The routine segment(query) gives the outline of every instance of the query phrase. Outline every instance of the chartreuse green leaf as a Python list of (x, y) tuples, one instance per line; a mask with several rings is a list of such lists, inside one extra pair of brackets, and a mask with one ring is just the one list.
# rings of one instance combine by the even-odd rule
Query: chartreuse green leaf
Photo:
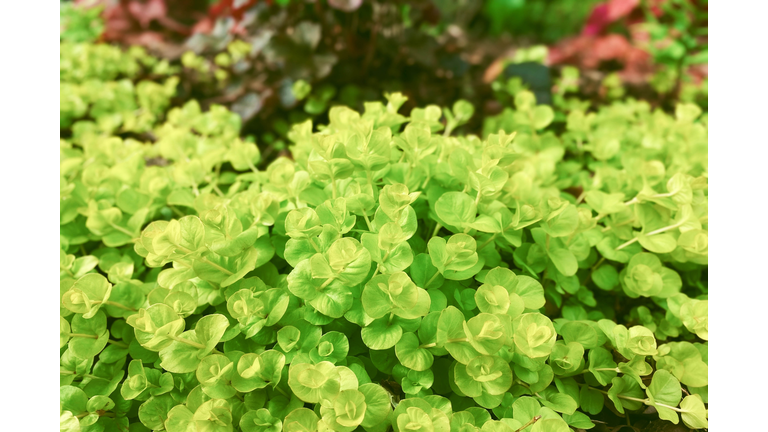
[(656, 340), (652, 332), (648, 329), (642, 326), (633, 326), (628, 331), (626, 347), (635, 354), (640, 355), (654, 355), (657, 353), (656, 344)]
[(703, 359), (701, 351), (693, 344), (689, 342), (673, 342), (659, 346), (658, 350), (658, 354), (654, 356), (657, 368), (666, 370), (673, 374), (681, 383), (691, 387), (703, 387), (708, 385), (708, 365)]
[(87, 408), (88, 398), (84, 391), (77, 387), (69, 385), (60, 386), (60, 397), (61, 409), (64, 410), (69, 411), (75, 415), (86, 412)]
[(476, 251), (477, 245), (476, 241), (471, 237), (465, 234), (454, 234), (447, 241), (440, 237), (433, 237), (428, 244), (428, 248), (432, 263), (446, 279), (457, 280), (465, 279), (477, 273), (480, 269), (475, 269), (476, 265), (480, 262)]
[(237, 358), (232, 376), (232, 386), (238, 391), (245, 393), (265, 387), (271, 383), (274, 388), (281, 380), (281, 372), (285, 364), (285, 355), (275, 350), (270, 350), (259, 354), (251, 353), (247, 353)]
[(584, 348), (579, 342), (570, 342), (566, 344), (558, 341), (553, 348), (552, 352), (550, 355), (550, 364), (555, 374), (560, 375), (567, 375), (580, 370), (583, 365)]
[(609, 385), (616, 376), (618, 371), (617, 365), (609, 351), (603, 348), (599, 347), (589, 351), (588, 359), (589, 363), (589, 370), (598, 382), (603, 385)]
[(310, 352), (310, 357), (314, 362), (325, 361), (329, 361), (333, 363), (339, 362), (347, 356), (349, 349), (349, 343), (345, 335), (339, 332), (328, 332), (322, 336), (317, 347)]
[(221, 339), (229, 324), (228, 320), (224, 315), (218, 314), (212, 314), (204, 317), (198, 321), (195, 330), (195, 335), (197, 338), (204, 346), (198, 354), (198, 357), (201, 358), (211, 352)]
[(485, 394), (494, 396), (503, 395), (511, 386), (513, 379), (513, 374), (508, 363), (499, 357), (495, 356), (478, 356), (473, 359), (467, 364), (456, 363), (454, 371), (454, 375), (457, 385), (462, 392), (468, 396), (478, 398)]
[(196, 335), (196, 331), (192, 330), (180, 334), (169, 344), (159, 352), (162, 368), (173, 373), (187, 373), (195, 371), (200, 363), (201, 359), (199, 355), (205, 348)]
[(443, 411), (434, 407), (424, 399), (420, 398), (409, 398), (400, 402), (392, 414), (392, 427), (397, 432), (409, 430), (442, 430), (446, 431), (450, 430), (450, 422), (447, 414)]
[(474, 221), (477, 214), (477, 206), (473, 199), (465, 193), (459, 192), (447, 192), (441, 196), (435, 203), (435, 211), (440, 219), (448, 226), (455, 227), (459, 230), (462, 231), (471, 226)]
[(471, 344), (465, 329), (465, 323), (464, 316), (456, 307), (450, 306), (440, 313), (439, 319), (437, 324), (436, 339), (436, 345), (445, 348), (451, 356), (462, 364), (466, 364), (480, 354)]
[(375, 350), (384, 350), (394, 347), (401, 338), (403, 333), (403, 329), (398, 321), (394, 321), (388, 318), (380, 318), (375, 320), (370, 324), (361, 330), (361, 337), (366, 346)]
[(603, 394), (598, 391), (587, 386), (582, 386), (579, 395), (580, 408), (585, 412), (592, 415), (595, 415), (601, 412), (604, 406), (605, 399)]
[(620, 280), (625, 291), (631, 297), (657, 297), (666, 298), (678, 293), (682, 285), (680, 277), (675, 271), (662, 266), (660, 259), (655, 255), (648, 253), (639, 253), (631, 258), (626, 268), (620, 275)]
[(572, 415), (578, 407), (578, 403), (569, 395), (550, 390), (541, 394), (541, 404), (554, 411), (568, 415)]
[(70, 338), (68, 345), (68, 349), (76, 358), (85, 359), (91, 358), (99, 354), (106, 346), (108, 342), (109, 333), (107, 327), (107, 317), (102, 311), (98, 311), (89, 319), (84, 318), (84, 315), (75, 315), (72, 320)]
[(389, 275), (380, 275), (373, 278), (365, 285), (361, 300), (366, 313), (373, 318), (380, 318), (388, 314), (393, 314), (402, 318), (411, 319), (423, 316), (429, 312), (431, 301), (429, 296), (425, 290), (416, 286), (407, 274), (399, 272)]
[(282, 429), (282, 421), (278, 418), (272, 416), (268, 410), (264, 408), (259, 409), (246, 412), (241, 418), (239, 423), (240, 429), (244, 432), (280, 432)]
[(641, 407), (644, 402), (643, 396), (643, 392), (638, 383), (628, 376), (625, 375), (613, 378), (611, 382), (611, 386), (608, 391), (608, 397), (614, 404), (616, 408), (620, 413), (624, 413), (624, 409), (635, 410)]
[(689, 395), (684, 398), (680, 404), (681, 414), (683, 422), (686, 426), (695, 429), (708, 428), (708, 411), (702, 401), (700, 396), (696, 395)]
[(313, 365), (308, 363), (292, 364), (289, 370), (288, 384), (296, 396), (305, 402), (314, 403), (318, 403), (325, 400), (330, 401), (334, 400), (341, 390), (341, 377), (340, 373), (332, 363), (326, 361)]
[(230, 431), (233, 430), (233, 417), (232, 408), (227, 400), (220, 399), (213, 399), (205, 402), (197, 408), (193, 416), (194, 423), (198, 430), (208, 430), (218, 432)]
[(384, 388), (376, 384), (369, 383), (358, 386), (358, 391), (364, 395), (366, 407), (365, 415), (361, 423), (364, 428), (373, 428), (381, 425), (389, 416), (392, 411), (390, 396)]
[(99, 310), (102, 305), (109, 301), (112, 286), (103, 275), (92, 273), (85, 275), (76, 281), (62, 297), (62, 305), (67, 309), (75, 313), (80, 314), (87, 319), (93, 317)]
[(465, 332), (468, 336), (469, 342), (479, 353), (487, 355), (492, 355), (498, 352), (507, 341), (508, 333), (510, 329), (500, 317), (491, 314), (481, 313), (463, 323)]
[(531, 430), (533, 432), (566, 432), (570, 430), (567, 423), (563, 420), (558, 418), (548, 418), (537, 421), (533, 426)]
[(345, 428), (354, 428), (361, 424), (366, 414), (367, 406), (365, 399), (365, 395), (359, 391), (354, 389), (349, 389), (340, 392), (333, 405), (335, 417), (335, 423)]
[(318, 423), (319, 419), (317, 415), (309, 409), (303, 408), (299, 408), (292, 411), (285, 418), (283, 422), (283, 430), (286, 432), (301, 432), (318, 430)]
[(551, 322), (546, 316), (535, 313), (527, 313), (517, 317), (512, 323), (514, 330), (514, 341), (516, 349), (522, 354), (532, 359), (549, 356), (555, 344), (557, 335)]
[(670, 373), (664, 370), (658, 370), (653, 376), (651, 383), (646, 390), (650, 404), (656, 408), (661, 418), (668, 420), (676, 424), (680, 421), (678, 415), (674, 410), (680, 402), (682, 395), (681, 388), (678, 380)]
[(65, 346), (69, 340), (71, 327), (69, 322), (64, 318), (60, 316), (60, 348)]
[(171, 307), (162, 303), (158, 303), (151, 306), (147, 309), (140, 309), (137, 314), (129, 316), (126, 322), (133, 327), (136, 339), (142, 347), (152, 351), (159, 351), (171, 345), (175, 339), (182, 333), (185, 323)]
[(404, 333), (395, 346), (395, 350), (398, 360), (405, 366), (410, 369), (417, 371), (422, 371), (427, 370), (432, 366), (434, 359), (433, 354), (428, 350), (420, 347), (420, 343), (418, 337), (413, 333)]
[(704, 340), (708, 340), (708, 300), (689, 299), (684, 301), (679, 310), (679, 317), (687, 330), (694, 333), (700, 338)]
[(483, 285), (478, 288), (475, 297), (476, 303), (481, 312), (494, 313), (504, 313), (517, 318), (525, 309), (534, 310), (541, 308), (544, 304), (544, 290), (540, 283), (527, 276), (518, 276), (508, 269), (498, 267), (491, 270), (486, 274)]
[[(601, 414), (607, 402), (621, 414), (652, 406), (659, 418), (694, 428), (707, 428), (708, 362), (708, 145), (706, 116), (691, 105), (680, 105), (673, 116), (632, 98), (590, 107), (557, 93), (553, 106), (536, 104), (534, 93), (507, 86), (514, 94), (514, 107), (482, 119), (483, 133), (476, 136), (455, 133), (475, 112), (466, 100), (445, 108), (433, 105), (399, 113), (407, 98), (399, 93), (387, 94), (387, 102), (365, 102), (362, 114), (338, 105), (329, 110), (327, 124), (314, 124), (333, 97), (326, 90), (307, 95), (313, 118), (296, 125), (274, 124), (280, 137), (241, 138), (241, 116), (215, 104), (204, 110), (196, 100), (171, 108), (180, 70), (138, 48), (62, 41), (60, 166), (60, 424), (62, 431), (165, 430), (172, 432), (289, 431), (560, 432), (593, 428), (600, 420), (608, 430), (624, 424)], [(183, 79), (221, 79), (254, 51), (238, 40), (210, 59), (189, 53), (182, 56)], [(261, 144), (288, 152), (271, 161)], [(295, 34), (308, 33), (301, 22)]]
[(149, 382), (141, 360), (134, 360), (129, 364), (128, 371), (128, 376), (127, 380), (123, 382), (121, 389), (121, 394), (124, 399), (128, 400), (135, 399), (145, 391), (148, 387)]
[(234, 373), (234, 365), (232, 361), (225, 356), (220, 354), (215, 354), (204, 357), (199, 364), (196, 371), (196, 377), (199, 382), (204, 393), (212, 398), (221, 399), (227, 399), (233, 396), (237, 391), (231, 384), (231, 380)]

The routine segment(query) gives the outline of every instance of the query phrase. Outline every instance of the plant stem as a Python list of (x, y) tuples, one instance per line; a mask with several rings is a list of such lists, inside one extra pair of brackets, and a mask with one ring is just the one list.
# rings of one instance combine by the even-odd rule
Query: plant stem
[[(626, 396), (621, 395), (617, 395), (617, 397), (623, 399), (642, 403), (649, 406), (653, 406), (665, 408), (675, 411), (679, 413), (688, 412), (684, 410), (675, 407), (660, 403), (653, 403), (648, 399), (642, 399)], [(589, 387), (591, 389), (596, 390), (604, 394), (608, 395), (608, 392), (606, 391)]]
[(373, 231), (370, 220), (366, 213), (364, 212), (363, 211), (363, 216), (367, 226), (369, 232)]
[(96, 300), (98, 301), (92, 301), (92, 304), (101, 304), (109, 306), (117, 307), (126, 310), (136, 312), (137, 310), (133, 308), (129, 307), (113, 301), (100, 301)]
[(444, 130), (443, 137), (449, 137), (454, 128), (454, 122), (447, 122), (446, 126)]
[(201, 256), (200, 255), (197, 259), (212, 266), (213, 267), (230, 276), (234, 274), (234, 273), (224, 268), (219, 265), (212, 262), (206, 258)]
[[(644, 235), (647, 237), (654, 235), (663, 233), (670, 230), (675, 229), (681, 226), (685, 223), (685, 219), (679, 223), (667, 226), (650, 232)], [(638, 237), (636, 237), (631, 240), (623, 244), (616, 248), (617, 251), (622, 249), (628, 246), (638, 240)]]
[(320, 253), (320, 249), (311, 237), (308, 237), (308, 240), (311, 245), (315, 250), (318, 253)]
[[(109, 412), (104, 412), (100, 410), (100, 411), (95, 412), (101, 417), (109, 417), (114, 418), (116, 414)], [(84, 412), (80, 414), (79, 414), (75, 417), (79, 419), (87, 416), (91, 414), (90, 412)]]
[(187, 216), (179, 210), (179, 209), (172, 205), (168, 205), (168, 206), (178, 217), (182, 217)]
[(610, 371), (619, 372), (621, 371), (617, 368), (597, 368), (590, 370), (591, 369), (586, 369), (578, 373), (579, 374), (583, 374), (593, 371), (591, 370), (598, 371)]
[(440, 273), (438, 270), (427, 282), (425, 285), (424, 289), (432, 283), (437, 277)]
[(496, 238), (498, 234), (499, 233), (494, 234), (487, 240), (481, 245), (477, 248), (477, 252), (478, 251), (482, 249), (496, 239)]
[(622, 249), (632, 244), (637, 241), (638, 241), (638, 237), (636, 237), (632, 239), (619, 246), (615, 249), (617, 251)]
[(109, 339), (108, 342), (109, 343), (122, 348), (127, 349), (128, 347), (128, 345), (122, 342)]
[(537, 422), (541, 417), (542, 416), (538, 415), (534, 417), (524, 425), (515, 431), (516, 432), (520, 432)]
[(438, 221), (433, 232), (431, 236), (431, 237), (435, 237), (439, 231), (442, 227), (442, 226)]
[(217, 195), (221, 197), (224, 197), (225, 195), (218, 187), (215, 181), (211, 182), (210, 181), (210, 185), (212, 186), (212, 188)]
[(99, 377), (91, 374), (83, 374), (79, 375), (75, 372), (71, 371), (60, 371), (60, 375), (77, 375), (84, 378), (98, 379), (103, 380), (110, 381), (106, 378)]
[(328, 278), (319, 288), (319, 290), (323, 290), (325, 288), (336, 279), (336, 276), (335, 276)]
[(247, 163), (249, 167), (254, 174), (258, 176), (259, 172), (258, 170), (249, 159), (248, 161), (247, 159)]
[(594, 272), (596, 268), (600, 266), (605, 260), (605, 257), (601, 257), (601, 259), (597, 261), (597, 263), (591, 268), (591, 272)]
[(60, 265), (60, 269), (64, 271), (72, 277), (74, 278), (75, 277), (71, 270)]
[(645, 235), (648, 236), (659, 234), (665, 232), (669, 230), (675, 229), (684, 224), (684, 220), (682, 223), (674, 224), (651, 232)]
[(171, 335), (167, 335), (168, 338), (178, 342), (181, 343), (191, 346), (198, 349), (204, 349), (205, 345), (176, 336)]
[(631, 205), (639, 202), (638, 198), (636, 197), (634, 197), (634, 198), (624, 203), (626, 206)]
[(72, 337), (77, 337), (94, 339), (98, 339), (98, 336), (94, 335), (85, 334), (73, 333), (69, 333), (69, 336)]
[(634, 222), (634, 218), (633, 218), (618, 224), (605, 227), (600, 231), (602, 232), (606, 232), (616, 227), (618, 227), (626, 225)]
[(116, 230), (121, 232), (127, 235), (132, 238), (134, 237), (134, 234), (122, 227), (113, 222), (109, 222), (110, 226)]
[[(215, 268), (230, 276), (234, 274), (234, 273), (226, 269), (202, 256), (197, 256), (192, 259), (195, 259), (210, 265)], [(194, 253), (192, 251), (186, 248), (179, 246), (176, 247), (186, 254)]]

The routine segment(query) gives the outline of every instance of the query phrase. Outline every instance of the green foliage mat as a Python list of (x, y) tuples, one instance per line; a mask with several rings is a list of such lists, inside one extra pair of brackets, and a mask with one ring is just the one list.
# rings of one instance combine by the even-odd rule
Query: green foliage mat
[[(523, 90), (515, 94), (515, 110), (487, 122), (501, 122), (515, 133), (495, 132), (483, 138), (450, 134), (474, 115), (473, 106), (461, 100), (447, 110), (433, 105), (399, 114), (405, 96), (388, 93), (386, 103), (368, 102), (362, 114), (341, 106), (330, 108), (328, 125), (296, 124), (289, 130), (292, 158), (280, 157), (261, 171), (258, 146), (239, 139), (240, 117), (219, 106), (203, 113), (195, 100), (165, 113), (177, 83), (167, 66), (138, 52), (121, 53), (99, 45), (75, 44), (63, 47), (62, 74), (62, 121), (72, 133), (61, 141), (61, 270), (60, 305), (61, 431), (337, 431), (504, 431), (562, 432), (592, 428), (602, 415), (622, 416), (654, 407), (657, 417), (693, 428), (707, 428), (707, 120), (694, 105), (681, 104), (673, 117), (634, 100), (619, 101), (596, 112), (570, 111), (562, 134), (550, 131), (556, 113)], [(130, 80), (139, 76), (163, 76), (164, 84)]]

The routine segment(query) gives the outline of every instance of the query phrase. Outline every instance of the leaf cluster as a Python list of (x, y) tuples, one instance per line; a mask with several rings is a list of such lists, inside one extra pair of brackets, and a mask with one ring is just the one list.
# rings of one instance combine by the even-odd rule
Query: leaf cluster
[(707, 182), (706, 123), (695, 106), (682, 104), (673, 117), (631, 99), (593, 112), (571, 111), (564, 134), (550, 131), (555, 112), (524, 91), (517, 94), (509, 133), (502, 128), (484, 137), (451, 135), (474, 114), (471, 104), (460, 102), (447, 109), (432, 105), (401, 114), (406, 97), (399, 93), (386, 94), (386, 102), (369, 102), (362, 113), (339, 105), (328, 110), (329, 124), (299, 123), (289, 130), (292, 158), (281, 157), (259, 171), (260, 153), (255, 144), (241, 141), (239, 116), (218, 105), (204, 111), (193, 101), (162, 114), (165, 121), (150, 127), (157, 140), (144, 143), (83, 119), (72, 126), (82, 132), (61, 143), (60, 365), (62, 430), (287, 431), (485, 430), (554, 432), (593, 428), (592, 418), (607, 409), (621, 415), (653, 406), (661, 418), (693, 428), (707, 428)]

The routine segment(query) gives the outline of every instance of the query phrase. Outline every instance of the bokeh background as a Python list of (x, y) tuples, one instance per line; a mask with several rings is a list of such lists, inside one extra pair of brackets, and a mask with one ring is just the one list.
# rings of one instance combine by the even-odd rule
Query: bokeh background
[[(447, 106), (462, 98), (474, 104), (477, 113), (461, 132), (483, 134), (484, 120), (500, 114), (520, 89), (527, 88), (535, 92), (538, 102), (568, 107), (591, 108), (625, 97), (639, 98), (670, 112), (678, 101), (694, 102), (707, 112), (708, 0), (416, 0), (412, 1), (324, 0), (82, 0), (61, 3), (62, 42), (100, 41), (123, 46), (141, 47), (167, 61), (170, 68), (178, 68), (182, 84), (171, 102), (177, 106), (196, 98), (205, 110), (212, 104), (225, 105), (243, 118), (243, 134), (261, 146), (266, 162), (286, 149), (285, 135), (291, 124), (311, 118), (322, 124), (328, 107), (340, 103), (362, 111), (364, 101), (381, 100), (384, 92), (399, 91), (409, 97), (403, 111), (429, 104)], [(62, 126), (62, 136), (67, 137), (67, 126)], [(141, 75), (136, 80), (153, 79)]]

